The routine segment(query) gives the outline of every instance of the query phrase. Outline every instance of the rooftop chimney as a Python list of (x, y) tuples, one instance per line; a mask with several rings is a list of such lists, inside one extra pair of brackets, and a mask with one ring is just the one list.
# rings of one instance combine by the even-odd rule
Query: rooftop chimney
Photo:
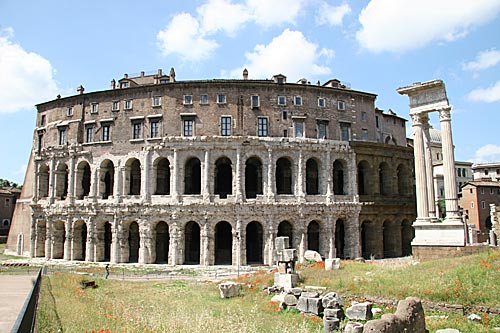
[(77, 87), (77, 90), (78, 94), (81, 94), (79, 95), (83, 94), (85, 89), (83, 89), (85, 88), (81, 85)]
[(141, 77), (144, 77), (145, 73), (144, 71), (141, 71)]
[(158, 69), (158, 75), (159, 77), (163, 75), (162, 73), (162, 69)]
[(243, 71), (243, 78), (244, 80), (248, 80), (248, 70), (245, 68)]
[(116, 83), (115, 79), (112, 79), (111, 82), (111, 89), (115, 89), (116, 87)]
[(174, 68), (172, 67), (170, 71), (170, 77), (169, 81), (171, 82), (175, 82), (175, 74), (176, 76)]
[(128, 75), (126, 72), (124, 75), (125, 80), (126, 79), (128, 79)]

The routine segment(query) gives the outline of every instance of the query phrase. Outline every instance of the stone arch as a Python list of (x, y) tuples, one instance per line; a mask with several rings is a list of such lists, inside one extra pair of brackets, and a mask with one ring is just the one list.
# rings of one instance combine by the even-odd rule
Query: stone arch
[(225, 221), (221, 221), (216, 224), (215, 229), (215, 265), (230, 265), (232, 262), (232, 229), (231, 224)]
[(392, 194), (391, 191), (391, 185), (392, 183), (391, 178), (390, 169), (389, 165), (385, 162), (381, 162), (379, 165), (378, 171), (379, 175), (379, 191), (380, 195), (384, 195), (384, 196)]
[(200, 264), (200, 228), (199, 224), (193, 221), (189, 221), (185, 226), (184, 235), (184, 243), (185, 253), (184, 264)]
[(73, 229), (72, 260), (85, 261), (87, 252), (87, 224), (82, 220), (78, 220), (73, 224)]
[(366, 259), (370, 259), (377, 256), (378, 251), (376, 241), (377, 243), (377, 232), (376, 227), (374, 222), (368, 221), (364, 221), (361, 226), (361, 232), (362, 252), (362, 256)]
[(398, 188), (397, 186), (398, 191), (397, 191), (399, 195), (405, 196), (409, 194), (409, 186), (410, 178), (408, 170), (405, 165), (401, 164), (399, 164), (397, 168), (397, 182)]
[(112, 226), (110, 222), (106, 220), (102, 220), (97, 223), (96, 228), (96, 256), (95, 261), (102, 261), (109, 262), (111, 259), (112, 232)]
[(153, 165), (155, 178), (155, 189), (154, 193), (157, 195), (170, 195), (170, 180), (171, 176), (170, 167), (170, 163), (168, 159), (164, 157), (160, 157), (156, 159)]
[(155, 227), (155, 237), (156, 259), (156, 263), (160, 264), (164, 264), (168, 263), (169, 253), (169, 245), (170, 239), (169, 228), (168, 224), (164, 221), (159, 221)]
[(370, 169), (370, 167), (369, 163), (365, 160), (358, 162), (357, 170), (358, 192), (359, 195), (367, 195), (371, 194), (371, 190), (369, 185), (370, 177), (369, 173)]
[(114, 187), (114, 171), (115, 167), (112, 161), (108, 159), (103, 160), (100, 165), (100, 170), (99, 193), (102, 199), (106, 199), (113, 195)]
[(131, 263), (136, 263), (139, 261), (140, 239), (139, 225), (137, 221), (133, 221), (129, 224), (128, 229), (128, 239), (129, 257), (128, 262)]
[(263, 194), (262, 178), (262, 164), (261, 160), (257, 157), (251, 157), (246, 161), (245, 170), (245, 195), (247, 199), (251, 198), (255, 198), (259, 194)]
[(280, 222), (278, 226), (278, 230), (277, 237), (282, 237), (284, 236), (289, 237), (289, 244), (290, 248), (294, 248), (293, 230), (293, 226), (290, 222), (285, 220), (285, 221)]
[(64, 259), (64, 246), (66, 239), (66, 231), (65, 224), (62, 220), (57, 220), (53, 222), (52, 229), (52, 259)]
[(401, 235), (402, 237), (401, 225), (399, 222), (393, 221), (385, 221), (383, 225), (383, 246), (384, 258), (392, 258), (401, 256)]
[(91, 171), (89, 163), (86, 161), (82, 161), (78, 163), (76, 171), (76, 191), (75, 195), (77, 199), (82, 199), (90, 194), (91, 180)]
[(35, 251), (35, 257), (44, 257), (45, 255), (45, 244), (46, 238), (47, 222), (44, 220), (37, 220), (36, 225), (36, 230)]
[(61, 163), (57, 166), (56, 171), (56, 180), (55, 197), (57, 198), (64, 199), (67, 197), (68, 191), (68, 168), (66, 164), (65, 163)]
[(188, 195), (193, 195), (201, 193), (201, 163), (199, 159), (194, 156), (186, 161), (185, 165), (184, 174), (184, 193)]
[(404, 256), (408, 256), (412, 254), (412, 250), (411, 241), (413, 240), (415, 233), (414, 229), (411, 222), (407, 220), (403, 220), (402, 225), (402, 255)]
[(345, 223), (343, 219), (339, 219), (336, 221), (335, 228), (335, 241), (336, 257), (339, 258), (344, 259), (345, 257)]
[(313, 158), (309, 158), (306, 163), (306, 194), (311, 195), (318, 195), (319, 193), (319, 169), (317, 160)]
[(346, 164), (344, 160), (343, 160), (338, 159), (334, 161), (333, 166), (333, 191), (335, 195), (343, 195), (347, 194), (346, 191), (346, 184), (347, 186), (346, 178), (347, 174), (346, 170)]
[(42, 198), (48, 197), (49, 195), (49, 183), (50, 171), (48, 166), (44, 164), (43, 164), (39, 166), (38, 183), (38, 196)]
[(251, 221), (253, 222), (248, 223), (246, 227), (245, 241), (246, 247), (246, 254), (247, 264), (263, 264), (263, 229), (262, 224), (256, 221)]
[(141, 195), (141, 165), (140, 161), (136, 158), (130, 158), (126, 163), (126, 178), (125, 180), (126, 184), (126, 188), (128, 192), (128, 195)]
[(282, 157), (277, 160), (276, 165), (275, 175), (276, 185), (276, 190), (278, 195), (283, 194), (293, 194), (292, 164), (288, 158)]
[(232, 194), (232, 177), (233, 179), (231, 161), (228, 157), (221, 157), (216, 160), (215, 164), (214, 177), (214, 194), (219, 196), (222, 200), (228, 197), (226, 196)]
[(320, 224), (316, 221), (312, 221), (308, 224), (307, 229), (307, 239), (308, 249), (311, 250), (315, 251), (319, 253), (320, 251)]

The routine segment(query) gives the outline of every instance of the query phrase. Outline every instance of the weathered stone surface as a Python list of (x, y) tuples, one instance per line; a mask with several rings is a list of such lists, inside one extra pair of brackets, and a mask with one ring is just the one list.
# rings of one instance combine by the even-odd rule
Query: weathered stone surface
[(220, 294), (221, 298), (229, 298), (239, 296), (241, 287), (241, 285), (231, 281), (230, 282), (226, 282), (219, 284), (219, 286)]
[(335, 309), (331, 308), (325, 308), (323, 314), (324, 312), (324, 317), (331, 318), (336, 318), (340, 320), (343, 320), (345, 316), (343, 310), (344, 309), (338, 308)]
[(281, 294), (274, 295), (271, 299), (271, 302), (274, 303), (280, 303), (284, 302), (284, 300), (285, 294), (281, 293)]
[(462, 333), (458, 330), (453, 328), (445, 328), (447, 329), (442, 329), (436, 330), (436, 333)]
[(297, 305), (298, 300), (297, 297), (292, 294), (286, 294), (284, 297), (284, 303), (288, 306), (293, 306)]
[(362, 333), (364, 325), (362, 323), (354, 322), (347, 322), (344, 328), (344, 333)]
[(308, 302), (306, 297), (299, 297), (296, 307), (299, 311), (306, 313), (308, 312)]
[(343, 299), (335, 292), (328, 292), (322, 299), (323, 307), (326, 308), (336, 308), (343, 307), (344, 305)]
[(284, 250), (283, 251), (283, 261), (289, 261), (287, 262), (296, 261), (297, 259), (297, 250), (295, 249), (286, 249)]
[(307, 312), (316, 315), (320, 315), (323, 311), (323, 307), (321, 302), (321, 298), (307, 298)]
[(315, 291), (303, 291), (301, 295), (301, 297), (312, 298), (319, 297), (319, 293)]
[(318, 262), (322, 262), (323, 260), (321, 256), (318, 252), (311, 250), (306, 250), (304, 254), (304, 259)]
[(340, 321), (339, 319), (331, 318), (325, 318), (323, 319), (324, 327), (324, 332), (327, 333), (334, 332), (334, 331), (339, 329), (340, 325)]
[(332, 259), (325, 259), (325, 270), (328, 271), (340, 269), (340, 259), (338, 258), (334, 258)]
[(293, 288), (299, 280), (299, 278), (298, 274), (294, 273), (290, 274), (285, 274), (275, 273), (274, 284), (275, 286), (285, 288), (285, 289), (289, 288)]
[(282, 251), (289, 248), (289, 237), (285, 236), (280, 236), (282, 237), (277, 237), (275, 241), (275, 247), (276, 251)]
[(371, 306), (372, 308), (372, 303), (368, 302), (364, 302), (362, 303), (357, 303), (346, 309), (345, 313), (347, 317), (347, 318), (357, 320), (370, 320), (372, 317)]
[(301, 288), (290, 288), (286, 290), (287, 292), (292, 294), (296, 296), (296, 297), (300, 297), (303, 291), (303, 289)]

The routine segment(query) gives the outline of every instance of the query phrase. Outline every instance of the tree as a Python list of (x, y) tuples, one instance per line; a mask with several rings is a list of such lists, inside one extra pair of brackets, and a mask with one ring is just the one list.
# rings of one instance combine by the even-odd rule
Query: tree
[(0, 177), (0, 187), (12, 187), (20, 189), (22, 189), (22, 185), (18, 185), (17, 183), (4, 179), (1, 179)]

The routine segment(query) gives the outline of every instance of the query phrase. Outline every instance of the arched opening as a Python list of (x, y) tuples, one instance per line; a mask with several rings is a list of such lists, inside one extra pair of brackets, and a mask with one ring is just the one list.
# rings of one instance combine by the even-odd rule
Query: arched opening
[(262, 226), (259, 222), (253, 221), (246, 225), (246, 236), (245, 240), (246, 246), (246, 252), (247, 264), (263, 264), (263, 230)]
[(214, 194), (219, 195), (220, 199), (224, 199), (228, 197), (226, 196), (232, 194), (232, 172), (231, 161), (225, 157), (220, 157), (215, 163), (215, 175), (214, 184), (215, 182)]
[(404, 220), (402, 224), (402, 255), (404, 256), (408, 256), (412, 254), (412, 250), (411, 243), (414, 237), (414, 229), (411, 222), (406, 220)]
[(45, 251), (46, 229), (46, 221), (42, 220), (38, 220), (36, 224), (36, 244), (35, 257), (44, 257), (45, 255)]
[(38, 184), (39, 189), (38, 193), (39, 197), (44, 198), (49, 196), (49, 177), (50, 173), (49, 168), (47, 165), (41, 165), (39, 169), (39, 173)]
[(62, 163), (60, 164), (59, 164), (56, 170), (56, 190), (55, 197), (57, 198), (64, 199), (67, 197), (68, 189), (68, 169), (66, 164)]
[(111, 223), (110, 223), (106, 221), (104, 225), (104, 261), (110, 261), (111, 257), (111, 248), (112, 240)]
[(156, 170), (156, 188), (155, 195), (170, 195), (170, 162), (165, 158), (161, 158), (157, 160), (155, 168)]
[(333, 190), (335, 195), (344, 195), (346, 194), (345, 189), (345, 174), (344, 169), (345, 171), (344, 163), (340, 160), (336, 160), (333, 164)]
[(409, 176), (407, 168), (404, 165), (400, 164), (397, 168), (397, 178), (398, 190), (398, 194), (404, 196), (408, 195), (409, 193), (408, 188), (409, 190)]
[(75, 224), (73, 230), (73, 260), (85, 260), (86, 256), (87, 229), (86, 223), (82, 220), (78, 220)]
[(80, 200), (89, 195), (90, 191), (91, 179), (91, 170), (89, 165), (87, 161), (83, 161), (78, 164), (76, 172), (76, 191), (75, 196)]
[(111, 244), (112, 240), (111, 225), (108, 221), (102, 220), (96, 223), (96, 245), (95, 260), (99, 262), (100, 261), (110, 261), (111, 257)]
[(134, 158), (134, 159), (129, 160), (127, 163), (127, 172), (129, 184), (128, 189), (128, 195), (140, 195), (141, 191), (141, 164), (139, 160)]
[(215, 265), (230, 265), (232, 262), (232, 226), (227, 222), (223, 221), (216, 224), (215, 230)]
[(369, 185), (369, 166), (368, 162), (364, 161), (362, 161), (358, 163), (357, 173), (358, 177), (358, 194), (361, 195), (369, 195), (371, 191), (370, 192)]
[(191, 221), (186, 224), (185, 229), (185, 255), (184, 264), (200, 264), (200, 227), (195, 221)]
[(52, 259), (63, 259), (64, 255), (64, 244), (66, 240), (66, 236), (65, 223), (62, 221), (56, 221), (53, 223), (52, 238)]
[(381, 162), (379, 166), (379, 186), (380, 194), (385, 196), (386, 195), (390, 195), (391, 193), (391, 183), (390, 170), (388, 164), (384, 162)]
[(362, 254), (363, 258), (368, 259), (372, 259), (377, 257), (377, 252), (376, 243), (377, 237), (374, 223), (368, 221), (364, 221), (361, 226), (362, 250)]
[(100, 169), (100, 182), (99, 191), (102, 198), (106, 199), (113, 195), (114, 179), (114, 165), (112, 161), (108, 160), (104, 160), (101, 164)]
[(156, 263), (161, 264), (168, 263), (169, 247), (170, 236), (169, 235), (169, 228), (167, 223), (161, 220), (156, 226)]
[(280, 158), (276, 163), (276, 170), (275, 174), (276, 184), (276, 190), (278, 195), (283, 194), (293, 194), (292, 187), (292, 173), (291, 162), (286, 158)]
[(335, 230), (335, 241), (336, 257), (338, 258), (345, 259), (345, 227), (344, 220), (340, 219), (336, 221)]
[(278, 226), (278, 230), (277, 237), (283, 237), (285, 236), (289, 238), (289, 244), (290, 248), (294, 248), (293, 232), (293, 228), (291, 223), (287, 221), (282, 221)]
[(186, 163), (184, 173), (185, 171), (184, 179), (185, 191), (184, 193), (188, 195), (201, 194), (201, 164), (199, 158), (190, 158)]
[(383, 225), (383, 236), (384, 258), (390, 258), (399, 257), (401, 254), (401, 235), (402, 237), (401, 225), (397, 222), (385, 221)]
[(308, 249), (311, 250), (315, 251), (319, 253), (320, 249), (320, 226), (318, 222), (314, 221), (310, 222), (307, 228), (307, 233)]
[(254, 198), (259, 194), (263, 194), (262, 183), (262, 164), (260, 160), (256, 157), (252, 157), (246, 161), (245, 174), (245, 195), (247, 199)]
[(318, 167), (318, 163), (313, 159), (311, 158), (307, 160), (306, 165), (306, 193), (309, 195), (315, 195), (319, 194), (319, 186)]
[(137, 222), (132, 222), (129, 226), (129, 234), (128, 238), (129, 248), (129, 263), (137, 263), (139, 258), (140, 238), (139, 230), (139, 226)]

